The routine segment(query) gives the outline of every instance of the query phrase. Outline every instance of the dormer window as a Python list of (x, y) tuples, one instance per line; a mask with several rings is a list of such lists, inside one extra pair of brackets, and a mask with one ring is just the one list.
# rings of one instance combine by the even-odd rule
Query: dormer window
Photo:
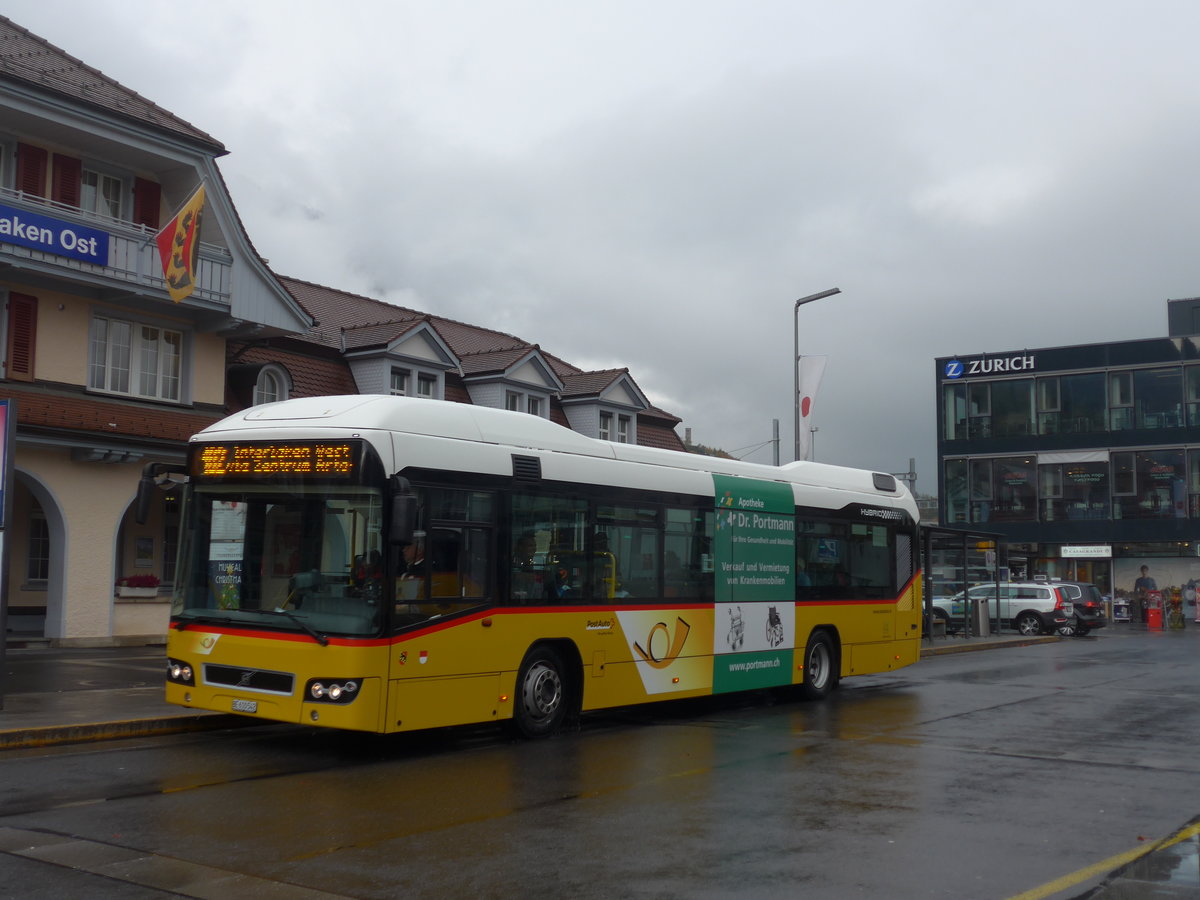
[(254, 390), (253, 405), (282, 401), (288, 399), (290, 394), (289, 381), (285, 372), (281, 367), (274, 365), (267, 365), (262, 368), (257, 377)]
[(598, 436), (600, 440), (611, 441), (622, 443), (631, 443), (633, 430), (632, 416), (601, 411), (599, 415), (599, 425)]
[(509, 411), (525, 412), (538, 417), (544, 417), (546, 407), (544, 398), (535, 394), (512, 390), (506, 390), (505, 405)]
[(402, 368), (394, 367), (391, 371), (389, 394), (396, 396), (410, 396), (428, 399), (435, 399), (438, 394), (438, 377), (434, 374)]

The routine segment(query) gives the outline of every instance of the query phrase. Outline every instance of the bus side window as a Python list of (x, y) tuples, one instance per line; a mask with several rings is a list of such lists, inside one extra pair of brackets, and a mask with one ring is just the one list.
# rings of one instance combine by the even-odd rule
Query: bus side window
[(715, 518), (713, 510), (690, 507), (667, 507), (664, 512), (664, 553), (662, 571), (664, 598), (711, 599), (713, 595), (714, 578), (712, 569), (711, 540)]
[(512, 541), (512, 557), (507, 569), (506, 599), (511, 603), (533, 605), (574, 602), (582, 598), (588, 563), (583, 553), (588, 515), (587, 500), (550, 493), (543, 494), (524, 491), (513, 495), (508, 531)]
[(432, 530), (429, 555), (431, 595), (435, 598), (446, 598), (483, 597), (486, 591), (489, 554), (486, 530), (479, 528), (453, 528), (439, 527)]

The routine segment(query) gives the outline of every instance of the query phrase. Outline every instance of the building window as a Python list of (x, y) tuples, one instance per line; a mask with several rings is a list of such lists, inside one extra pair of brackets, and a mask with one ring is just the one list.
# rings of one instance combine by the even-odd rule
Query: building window
[(949, 525), (961, 525), (968, 522), (968, 468), (966, 459), (958, 458), (944, 460), (944, 521)]
[(967, 401), (969, 418), (968, 433), (968, 438), (982, 438), (991, 437), (992, 431), (990, 383), (971, 383), (968, 387)]
[[(1187, 425), (1192, 426), (1200, 425), (1200, 365), (1190, 366), (1185, 369), (1185, 384), (1187, 407)], [(1196, 311), (1200, 314), (1200, 308)]]
[(630, 443), (630, 429), (631, 421), (629, 416), (622, 415), (617, 417), (617, 442), (626, 443)]
[(1190, 449), (1188, 453), (1189, 515), (1194, 518), (1200, 518), (1200, 449)]
[(505, 408), (511, 411), (524, 412), (539, 417), (543, 416), (544, 403), (542, 397), (517, 391), (507, 390), (505, 397)]
[(993, 466), (995, 481), (993, 488), (994, 503), (990, 521), (1037, 521), (1036, 457), (1009, 457), (996, 459)]
[(180, 401), (182, 361), (182, 333), (153, 326), (96, 315), (91, 322), (89, 375), (88, 385), (90, 389), (145, 398), (175, 401)]
[(601, 412), (599, 418), (599, 431), (598, 436), (600, 440), (610, 440), (612, 432), (612, 423), (613, 417), (611, 413), (605, 412)]
[(31, 582), (44, 582), (48, 579), (49, 571), (50, 538), (47, 520), (41, 507), (35, 501), (30, 513), (31, 517), (28, 532), (28, 541), (26, 571), (26, 581)]
[(1065, 375), (1055, 379), (1058, 383), (1059, 409), (1057, 416), (1056, 431), (1042, 430), (1043, 434), (1058, 433), (1071, 434), (1104, 432), (1105, 428), (1106, 399), (1103, 373), (1095, 372), (1075, 375)]
[(1132, 496), (1136, 493), (1135, 480), (1134, 454), (1130, 452), (1113, 452), (1110, 457), (1112, 476), (1113, 492), (1114, 496)]
[(967, 438), (967, 387), (965, 383), (956, 383), (943, 386), (944, 440), (958, 440)]
[(413, 396), (429, 399), (436, 399), (438, 382), (437, 375), (421, 372), (415, 372), (415, 394), (414, 390), (414, 373), (409, 369), (393, 368), (391, 372), (390, 387), (389, 391), (391, 395), (400, 396)]
[(992, 459), (971, 459), (969, 463), (969, 475), (971, 510), (970, 522), (981, 523), (990, 521), (991, 507), (993, 491)]
[(1134, 452), (1113, 453), (1114, 487), (1113, 517), (1117, 519), (1154, 519), (1181, 518), (1187, 516), (1187, 488), (1184, 453), (1181, 449), (1171, 450), (1141, 450)]
[(1110, 430), (1115, 431), (1127, 430), (1134, 427), (1132, 376), (1130, 372), (1114, 372), (1109, 374), (1109, 406)]
[(122, 212), (122, 199), (124, 192), (124, 185), (122, 180), (113, 176), (84, 168), (81, 177), (80, 205), (81, 209), (114, 219), (120, 219)]
[(259, 373), (254, 390), (253, 405), (275, 402), (288, 399), (289, 391), (287, 379), (279, 368), (274, 366), (266, 366)]
[(1137, 428), (1173, 428), (1182, 426), (1182, 371), (1178, 366), (1164, 369), (1140, 370), (1134, 373)]
[(1059, 379), (1055, 377), (1039, 378), (1036, 384), (1038, 423), (1038, 434), (1055, 434), (1060, 432), (1060, 402)]
[(1011, 381), (998, 381), (991, 384), (990, 406), (992, 426), (992, 437), (1002, 437), (1026, 436), (1031, 433), (1033, 404), (1033, 382), (1031, 378)]
[(1040, 490), (1041, 520), (1046, 522), (1055, 521), (1108, 519), (1110, 515), (1109, 476), (1109, 464), (1105, 462), (1072, 462), (1039, 465), (1038, 469)]

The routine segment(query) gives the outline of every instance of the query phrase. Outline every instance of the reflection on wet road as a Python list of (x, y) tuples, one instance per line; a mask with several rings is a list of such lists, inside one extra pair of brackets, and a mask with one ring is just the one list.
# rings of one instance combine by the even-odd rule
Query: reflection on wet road
[[(512, 742), (485, 728), (383, 738), (276, 727), (3, 757), (0, 825), (75, 837), (257, 881), (359, 898), (471, 896), (893, 898), (1066, 898), (1117, 885), (1108, 875), (1166, 890), (1196, 866), (1194, 834), (1145, 856), (1153, 842), (1176, 835), (1195, 815), (1200, 723), (1199, 630), (1173, 643), (1124, 634), (928, 660), (896, 674), (847, 680), (828, 703), (806, 704), (758, 695), (585, 717), (582, 729), (542, 742)], [(1103, 900), (1161, 894), (1108, 893)]]

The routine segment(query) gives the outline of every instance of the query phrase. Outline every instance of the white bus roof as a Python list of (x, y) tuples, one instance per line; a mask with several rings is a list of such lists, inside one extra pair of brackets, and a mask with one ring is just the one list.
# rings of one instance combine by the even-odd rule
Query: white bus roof
[(879, 491), (871, 471), (805, 461), (793, 462), (779, 467), (593, 439), (538, 416), (454, 402), (386, 395), (335, 395), (293, 399), (250, 407), (209, 426), (193, 437), (192, 441), (274, 439), (279, 429), (311, 432), (328, 428), (358, 432), (372, 431), (405, 433), (494, 445), (520, 450), (543, 451), (699, 472), (732, 475), (871, 495), (879, 502), (911, 506), (915, 518), (917, 510), (905, 486), (894, 479), (895, 491)]

